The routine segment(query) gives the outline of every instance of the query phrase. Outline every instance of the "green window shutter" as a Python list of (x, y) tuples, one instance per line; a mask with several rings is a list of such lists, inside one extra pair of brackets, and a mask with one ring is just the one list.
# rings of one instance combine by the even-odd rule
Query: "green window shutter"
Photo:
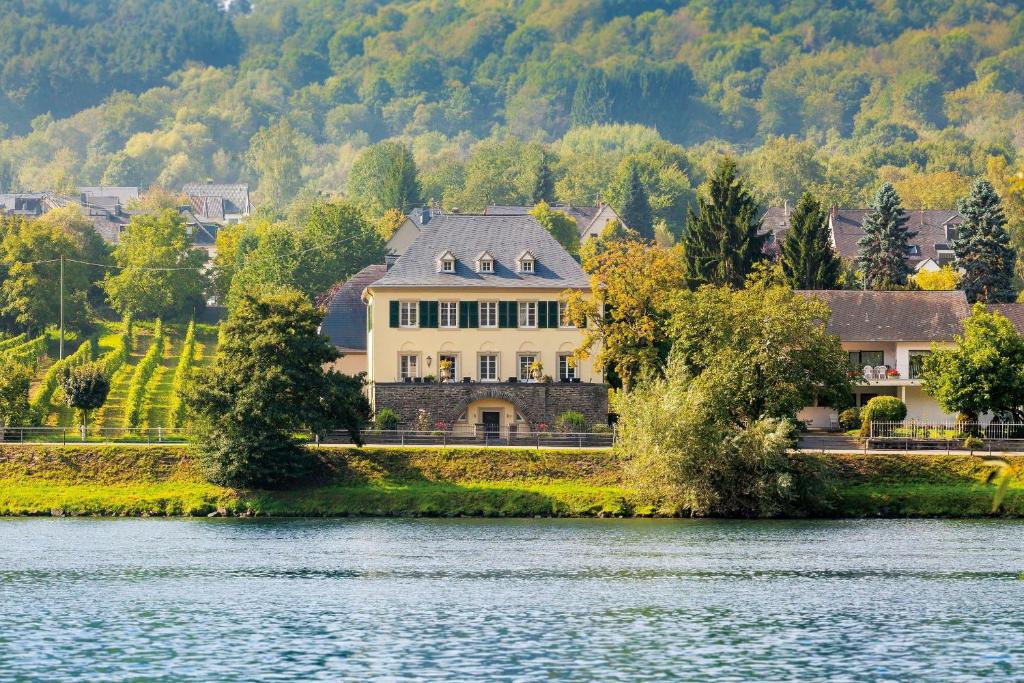
[(558, 301), (546, 301), (547, 315), (547, 326), (550, 328), (557, 328), (560, 326), (560, 322), (558, 313), (559, 307)]
[(471, 328), (479, 328), (479, 302), (473, 301), (468, 303), (469, 322), (468, 326)]
[(544, 301), (539, 301), (537, 304), (537, 328), (549, 328), (548, 319), (548, 302)]
[(389, 325), (391, 328), (395, 328), (399, 327), (399, 301), (389, 301)]
[(499, 300), (498, 305), (499, 328), (508, 328), (509, 326), (508, 302)]
[(507, 302), (509, 311), (508, 317), (509, 327), (514, 328), (518, 327), (518, 302), (514, 301), (510, 301), (512, 302)]
[(460, 300), (458, 308), (458, 324), (460, 328), (465, 329), (469, 327), (469, 305), (475, 302), (461, 301)]
[(424, 328), (429, 327), (429, 301), (419, 301), (419, 327)]
[(428, 327), (435, 328), (439, 327), (439, 301), (428, 301), (429, 323)]

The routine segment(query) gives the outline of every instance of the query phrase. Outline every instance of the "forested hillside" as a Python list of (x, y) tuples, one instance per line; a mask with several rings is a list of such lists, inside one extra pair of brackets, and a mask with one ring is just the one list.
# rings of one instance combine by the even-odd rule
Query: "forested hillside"
[(414, 200), (434, 199), (463, 209), (530, 201), (540, 167), (550, 168), (558, 200), (581, 203), (614, 197), (626, 157), (637, 164), (658, 217), (674, 228), (682, 223), (684, 208), (722, 152), (736, 156), (764, 202), (794, 201), (805, 187), (827, 202), (863, 205), (880, 180), (895, 181), (907, 207), (949, 208), (965, 192), (970, 176), (987, 175), (999, 185), (1015, 167), (1024, 129), (1024, 15), (1011, 0), (857, 0), (826, 2), (719, 0), (400, 0), (235, 0), (226, 4), (207, 0), (15, 0), (0, 8), (0, 118), (8, 136), (0, 145), (0, 190), (49, 188), (98, 183), (173, 187), (194, 179), (247, 180), (257, 189), (256, 200), (286, 206), (304, 189), (346, 193), (353, 162), (369, 144), (396, 137), (412, 150), (421, 183)]

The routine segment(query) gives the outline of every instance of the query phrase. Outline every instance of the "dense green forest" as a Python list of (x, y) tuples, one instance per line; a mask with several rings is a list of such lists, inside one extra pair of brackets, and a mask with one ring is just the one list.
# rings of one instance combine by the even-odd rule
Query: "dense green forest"
[(882, 180), (893, 181), (907, 207), (952, 208), (973, 177), (987, 175), (1003, 193), (1024, 138), (1024, 12), (1011, 0), (762, 0), (272, 0), (13, 0), (0, 8), (0, 127), (0, 189), (50, 189), (97, 183), (176, 187), (189, 180), (249, 181), (259, 201), (284, 207), (308, 192), (358, 194), (359, 156), (372, 144), (395, 139), (411, 150), (418, 176), (417, 191), (400, 196), (402, 205), (431, 199), (469, 211), (490, 203), (529, 203), (541, 172), (551, 174), (555, 199), (580, 203), (616, 199), (624, 175), (638, 170), (657, 218), (677, 234), (696, 189), (724, 153), (735, 157), (763, 203), (794, 202), (808, 188), (824, 203), (864, 205)]

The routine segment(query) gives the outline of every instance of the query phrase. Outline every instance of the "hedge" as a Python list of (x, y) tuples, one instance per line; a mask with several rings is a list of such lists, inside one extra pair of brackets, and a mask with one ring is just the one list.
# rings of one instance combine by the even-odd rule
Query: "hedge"
[(80, 345), (76, 351), (63, 359), (55, 362), (48, 368), (36, 393), (35, 397), (30, 401), (30, 406), (41, 421), (51, 410), (51, 399), (60, 382), (60, 376), (63, 369), (77, 366), (89, 362), (93, 358), (95, 340), (87, 339)]
[(27, 336), (24, 332), (13, 337), (0, 341), (0, 352), (4, 352), (21, 344), (27, 340)]
[(188, 381), (192, 374), (197, 356), (196, 351), (195, 326), (194, 320), (188, 326), (174, 376), (172, 381), (171, 406), (169, 410), (171, 427), (179, 427), (184, 419), (184, 403), (182, 399), (182, 394)]
[(155, 325), (152, 343), (145, 355), (136, 367), (129, 384), (125, 406), (125, 427), (134, 427), (139, 425), (144, 400), (150, 380), (160, 363), (164, 352), (165, 340), (162, 330), (161, 322), (158, 318)]
[(24, 365), (34, 368), (37, 366), (39, 358), (45, 354), (46, 350), (46, 337), (43, 335), (26, 342), (20, 344), (2, 352), (3, 359), (7, 361)]
[(118, 337), (116, 342), (114, 348), (100, 359), (104, 373), (108, 379), (112, 379), (114, 374), (127, 362), (130, 356), (134, 341), (134, 335), (133, 322), (130, 315), (125, 315), (123, 322), (122, 332)]

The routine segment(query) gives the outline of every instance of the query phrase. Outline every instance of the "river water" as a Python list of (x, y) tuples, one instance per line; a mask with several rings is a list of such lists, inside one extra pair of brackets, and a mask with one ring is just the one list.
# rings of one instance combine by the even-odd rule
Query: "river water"
[(181, 681), (325, 680), (839, 680), (1023, 680), (1024, 673), (1024, 523), (987, 521), (859, 521), (759, 522), (617, 520), (310, 520), (0, 519), (0, 680)]

